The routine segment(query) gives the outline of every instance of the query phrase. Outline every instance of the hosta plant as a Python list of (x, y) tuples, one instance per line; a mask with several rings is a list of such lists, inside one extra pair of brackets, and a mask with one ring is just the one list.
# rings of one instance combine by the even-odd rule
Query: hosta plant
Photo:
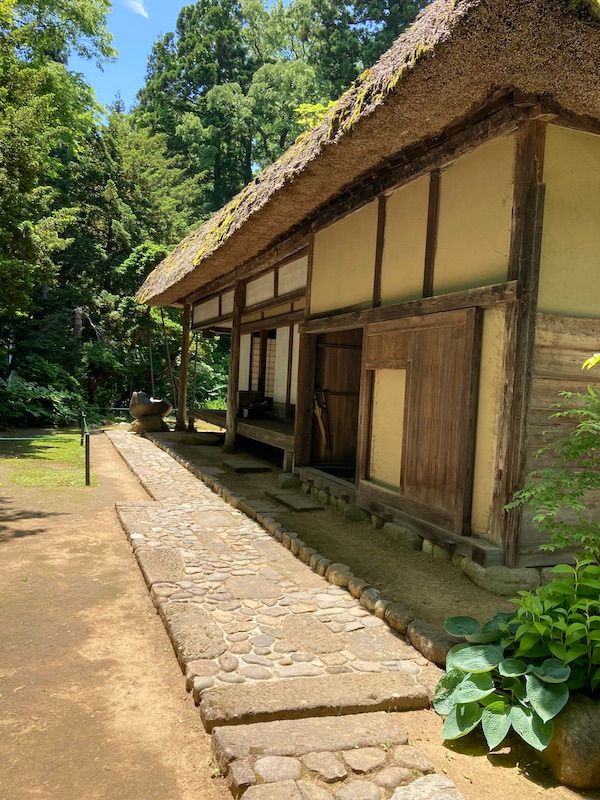
[(553, 735), (553, 719), (567, 703), (570, 691), (579, 691), (595, 698), (600, 690), (600, 565), (586, 561), (573, 566), (561, 565), (555, 568), (556, 580), (531, 592), (522, 592), (514, 602), (518, 605), (516, 613), (500, 613), (484, 626), (471, 617), (453, 617), (446, 620), (445, 627), (448, 633), (467, 640), (449, 650), (446, 665), (447, 673), (437, 686), (434, 704), (437, 712), (445, 716), (443, 735), (447, 741), (465, 736), (480, 725), (490, 749), (498, 747), (511, 729), (538, 751), (546, 748)]
[[(469, 642), (453, 647), (447, 658), (447, 673), (437, 685), (434, 703), (436, 711), (445, 716), (442, 734), (445, 740), (454, 740), (466, 735), (481, 724), (489, 748), (494, 749), (500, 745), (512, 728), (529, 744), (540, 751), (550, 743), (553, 732), (552, 720), (563, 708), (569, 698), (569, 690), (566, 684), (570, 674), (570, 668), (557, 659), (548, 658), (536, 665), (511, 656), (503, 645), (502, 625), (494, 626), (498, 635), (491, 643), (484, 630), (475, 619), (467, 617), (455, 617), (446, 620), (446, 629), (454, 635), (463, 634)], [(483, 633), (483, 643), (477, 643)]]

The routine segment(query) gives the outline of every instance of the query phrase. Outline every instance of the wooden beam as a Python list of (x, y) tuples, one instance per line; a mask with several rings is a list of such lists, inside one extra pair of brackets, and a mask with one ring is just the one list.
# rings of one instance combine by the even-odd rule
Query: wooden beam
[(187, 428), (187, 392), (190, 336), (191, 306), (189, 303), (184, 305), (183, 316), (182, 343), (179, 375), (178, 402), (175, 430), (184, 432)]
[(303, 309), (287, 313), (286, 314), (270, 317), (241, 324), (241, 332), (242, 334), (277, 328), (284, 327), (293, 323), (305, 321), (305, 313)]
[(321, 318), (309, 319), (300, 326), (304, 333), (315, 333), (359, 327), (369, 323), (388, 321), (440, 312), (472, 307), (488, 308), (497, 305), (515, 303), (518, 299), (518, 282), (515, 281), (425, 298), (394, 306), (363, 310)]
[(387, 198), (385, 194), (381, 194), (378, 199), (378, 211), (374, 277), (373, 302), (373, 307), (379, 307), (381, 303), (382, 267), (385, 239), (386, 213)]
[(440, 169), (434, 169), (430, 174), (428, 212), (425, 257), (423, 291), (423, 297), (427, 298), (432, 296), (434, 292), (434, 269), (437, 245), (439, 214), (441, 173)]
[(242, 281), (238, 281), (235, 286), (231, 342), (226, 421), (226, 430), (224, 450), (231, 452), (235, 447), (236, 430), (237, 424), (240, 357), (241, 317), (245, 300), (245, 285)]
[(496, 474), (490, 527), (493, 537), (503, 536), (507, 566), (516, 566), (518, 560), (521, 517), (520, 509), (505, 513), (504, 508), (524, 482), (526, 463), (526, 424), (531, 383), (543, 221), (545, 186), (542, 181), (545, 145), (546, 123), (537, 120), (524, 122), (519, 129), (517, 137), (513, 207), (513, 218), (509, 264), (509, 277), (517, 280), (521, 302), (507, 309), (505, 359), (504, 365), (505, 389), (500, 415), (496, 461)]

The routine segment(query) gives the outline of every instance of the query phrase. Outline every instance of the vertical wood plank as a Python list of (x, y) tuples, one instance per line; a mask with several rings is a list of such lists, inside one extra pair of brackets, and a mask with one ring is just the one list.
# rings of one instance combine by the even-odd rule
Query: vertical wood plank
[(494, 489), (491, 519), (493, 534), (502, 534), (505, 545), (505, 557), (507, 566), (516, 566), (520, 547), (521, 509), (504, 512), (504, 507), (524, 482), (526, 465), (526, 425), (531, 383), (543, 221), (545, 190), (543, 175), (546, 123), (542, 121), (524, 121), (520, 126), (517, 135), (512, 230), (509, 269), (509, 277), (518, 281), (519, 302), (508, 307), (506, 316), (507, 336), (505, 355), (505, 391), (500, 416), (496, 462), (496, 483)]
[(428, 209), (427, 231), (425, 257), (423, 292), (423, 297), (430, 297), (433, 295), (434, 281), (434, 271), (438, 232), (441, 173), (440, 169), (435, 169), (430, 174), (429, 202)]
[(241, 281), (236, 281), (234, 293), (234, 305), (232, 319), (231, 348), (228, 387), (226, 422), (226, 430), (224, 446), (225, 451), (230, 452), (234, 449), (235, 445), (237, 423), (240, 358), (240, 332), (241, 320), (245, 297), (245, 284)]
[(187, 392), (188, 372), (190, 333), (191, 315), (191, 304), (184, 304), (182, 341), (179, 378), (178, 397), (178, 406), (177, 410), (175, 430), (180, 431), (185, 431), (187, 427)]
[(299, 352), (298, 389), (296, 411), (294, 445), (294, 460), (295, 466), (309, 466), (311, 459), (311, 449), (313, 406), (317, 335), (300, 334)]
[(382, 267), (385, 239), (387, 197), (384, 193), (378, 197), (378, 212), (374, 277), (373, 300), (373, 307), (379, 307), (381, 303)]

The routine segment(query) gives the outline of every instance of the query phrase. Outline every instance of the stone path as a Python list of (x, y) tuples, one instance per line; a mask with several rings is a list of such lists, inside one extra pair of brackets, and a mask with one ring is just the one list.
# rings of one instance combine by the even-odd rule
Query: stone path
[[(170, 638), (207, 730), (214, 730), (214, 749), (234, 795), (254, 800), (296, 799), (305, 800), (381, 800), (405, 784), (419, 791), (418, 775), (432, 771), (427, 766), (404, 763), (397, 748), (407, 746), (400, 715), (381, 712), (425, 708), (441, 672), (376, 616), (370, 614), (349, 592), (312, 571), (253, 520), (233, 507), (151, 442), (123, 431), (110, 431), (109, 438), (155, 501), (117, 506), (118, 513)], [(458, 798), (456, 791), (427, 778), (420, 794), (392, 795), (398, 798)]]

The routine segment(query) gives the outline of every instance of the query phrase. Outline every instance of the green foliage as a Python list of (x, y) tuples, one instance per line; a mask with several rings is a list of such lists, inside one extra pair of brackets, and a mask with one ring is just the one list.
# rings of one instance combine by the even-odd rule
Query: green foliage
[(600, 0), (566, 0), (568, 8), (584, 19), (599, 23), (600, 21)]
[[(165, 327), (157, 311), (137, 306), (132, 297), (146, 275), (192, 227), (213, 213), (289, 146), (387, 45), (413, 18), (421, 4), (410, 0), (360, 0), (350, 5), (331, 0), (275, 0), (198, 0), (181, 9), (175, 30), (158, 39), (149, 56), (147, 79), (131, 114), (117, 97), (112, 108), (101, 108), (82, 76), (68, 69), (73, 54), (102, 63), (114, 56), (105, 22), (110, 0), (0, 0), (0, 348), (3, 424), (66, 424), (80, 403), (100, 409), (126, 405), (132, 389), (142, 389), (174, 400), (167, 356), (177, 368), (181, 336), (181, 311), (165, 310)], [(223, 405), (227, 382), (228, 338), (200, 339), (190, 361), (190, 401)]]
[(2, 408), (2, 424), (6, 426), (17, 425), (29, 425), (39, 427), (66, 426), (77, 422), (81, 400), (77, 394), (52, 387), (46, 387), (23, 380), (16, 375), (9, 381), (0, 378), (0, 408)]
[(445, 628), (451, 635), (464, 637), (466, 642), (455, 646), (448, 653), (446, 665), (447, 672), (436, 688), (434, 706), (445, 718), (442, 735), (449, 740), (465, 736), (480, 724), (490, 750), (497, 748), (512, 729), (531, 746), (540, 750), (548, 746), (553, 734), (553, 720), (566, 704), (571, 691), (580, 691), (594, 698), (600, 694), (600, 566), (590, 561), (580, 561), (575, 566), (563, 565), (554, 568), (556, 579), (534, 591), (520, 593), (515, 614), (500, 613), (483, 626), (475, 619), (468, 617), (453, 617), (446, 620)]
[(569, 405), (554, 414), (551, 418), (572, 421), (568, 433), (540, 451), (539, 456), (551, 454), (553, 465), (549, 467), (532, 472), (525, 487), (515, 495), (513, 502), (508, 505), (508, 509), (524, 506), (533, 508), (533, 521), (549, 538), (539, 549), (552, 551), (568, 547), (574, 548), (585, 558), (600, 560), (600, 522), (593, 519), (588, 500), (589, 493), (600, 488), (600, 394), (589, 386), (587, 392), (582, 394), (566, 392), (560, 394)]

